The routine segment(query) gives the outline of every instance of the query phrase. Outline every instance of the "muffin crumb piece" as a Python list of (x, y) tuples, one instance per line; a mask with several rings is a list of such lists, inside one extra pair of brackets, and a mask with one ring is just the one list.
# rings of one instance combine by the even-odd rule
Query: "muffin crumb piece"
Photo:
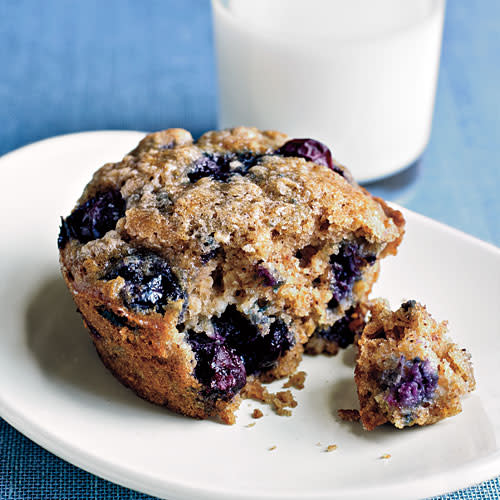
[(277, 447), (278, 446), (274, 445), (270, 447), (269, 450), (270, 451), (272, 451), (276, 449)]
[(256, 424), (257, 423), (253, 422), (248, 424), (244, 427), (250, 428), (255, 426)]
[(389, 459), (391, 458), (391, 454), (385, 454), (381, 456), (380, 455), (380, 459)]
[(356, 422), (360, 420), (360, 415), (358, 410), (352, 409), (339, 409), (338, 412), (338, 416), (343, 420), (349, 422)]
[(327, 452), (331, 452), (337, 449), (337, 445), (335, 444), (330, 444), (332, 445), (328, 445), (325, 451)]
[(358, 353), (355, 370), (355, 378), (360, 408), (360, 419), (365, 430), (370, 431), (388, 422), (400, 429), (415, 425), (429, 425), (462, 412), (461, 398), (476, 387), (470, 355), (451, 340), (448, 334), (447, 323), (434, 320), (425, 307), (414, 300), (405, 301), (396, 312), (392, 312), (386, 300), (372, 300), (371, 318), (358, 342)]
[(284, 391), (280, 391), (275, 394), (270, 392), (263, 386), (261, 382), (257, 380), (253, 380), (247, 384), (242, 394), (242, 397), (253, 399), (263, 402), (271, 406), (278, 415), (283, 416), (291, 416), (292, 414), (288, 408), (294, 408), (298, 405), (290, 390)]
[(306, 372), (302, 371), (299, 371), (289, 377), (288, 381), (283, 385), (283, 388), (288, 388), (292, 387), (301, 390), (304, 388), (304, 384), (306, 376)]
[(257, 419), (263, 417), (263, 412), (259, 409), (254, 409), (253, 413), (252, 414), (252, 418)]

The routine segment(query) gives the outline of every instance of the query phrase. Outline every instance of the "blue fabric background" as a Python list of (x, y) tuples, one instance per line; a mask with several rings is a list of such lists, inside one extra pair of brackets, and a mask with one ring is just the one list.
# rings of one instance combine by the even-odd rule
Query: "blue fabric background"
[[(188, 128), (195, 136), (216, 126), (216, 89), (209, 0), (44, 0), (0, 0), (0, 154), (37, 140), (59, 134), (85, 130), (108, 129), (156, 130), (172, 126)], [(500, 90), (499, 37), (500, 1), (449, 0), (447, 9), (441, 65), (432, 138), (425, 154), (417, 166), (395, 177), (367, 186), (375, 193), (500, 246)], [(0, 499), (145, 499), (150, 497), (120, 487), (80, 470), (45, 451), (0, 419)], [(439, 499), (500, 499), (500, 482), (496, 479)]]

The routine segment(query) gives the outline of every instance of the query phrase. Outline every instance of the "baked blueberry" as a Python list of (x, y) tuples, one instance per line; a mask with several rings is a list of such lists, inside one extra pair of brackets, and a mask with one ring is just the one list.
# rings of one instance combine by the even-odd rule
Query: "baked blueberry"
[(215, 258), (219, 250), (218, 248), (214, 248), (206, 253), (203, 253), (200, 257), (201, 262), (202, 264), (206, 264), (210, 261)]
[(258, 276), (262, 279), (265, 286), (275, 287), (281, 284), (281, 281), (279, 277), (277, 272), (273, 268), (273, 267), (268, 264), (262, 262), (257, 265), (256, 270)]
[(295, 343), (293, 335), (281, 320), (276, 320), (271, 323), (269, 332), (263, 336), (258, 327), (253, 324), (233, 306), (229, 306), (221, 316), (213, 319), (213, 323), (215, 335), (242, 357), (248, 374), (254, 374), (272, 367), (279, 357), (286, 353)]
[(246, 375), (252, 375), (272, 367), (280, 356), (286, 353), (294, 344), (293, 336), (282, 321), (278, 320), (273, 322), (267, 335), (262, 335), (257, 327), (233, 306), (229, 306), (221, 316), (212, 320), (214, 331), (213, 337), (188, 331), (187, 337), (197, 361), (194, 374), (204, 387), (204, 394), (230, 395), (234, 395), (246, 382)]
[(255, 350), (257, 352), (258, 362), (257, 370), (264, 370), (272, 367), (278, 358), (283, 355), (295, 345), (295, 339), (291, 331), (290, 331), (282, 320), (277, 319), (271, 324), (269, 333), (267, 335), (259, 337)]
[(409, 300), (405, 302), (400, 306), (404, 309), (402, 310), (408, 311), (412, 308), (416, 306), (417, 302), (414, 300)]
[(433, 368), (428, 360), (421, 360), (418, 356), (412, 360), (407, 360), (403, 354), (400, 358), (396, 367), (382, 372), (380, 382), (381, 388), (387, 391), (385, 398), (388, 404), (399, 408), (414, 407), (423, 403), (431, 400), (437, 387), (438, 377), (437, 370)]
[(337, 354), (340, 348), (346, 348), (357, 341), (357, 339), (362, 332), (365, 324), (367, 309), (366, 304), (357, 304), (349, 308), (340, 319), (338, 319), (330, 326), (317, 328), (317, 329), (306, 345), (306, 352), (310, 354), (319, 354), (324, 352), (330, 354)]
[(207, 153), (195, 161), (187, 175), (190, 181), (193, 183), (204, 177), (210, 177), (216, 180), (226, 182), (235, 174), (246, 175), (247, 171), (258, 162), (261, 156), (250, 152), (242, 152), (238, 153), (228, 153), (224, 154), (214, 153), (215, 154)]
[(198, 334), (191, 331), (187, 335), (187, 339), (195, 355), (196, 363), (194, 374), (203, 386), (203, 394), (210, 398), (219, 397), (225, 400), (229, 399), (237, 393), (246, 383), (246, 371), (242, 358), (234, 350), (227, 346), (219, 339), (213, 339), (203, 334)]
[(118, 190), (110, 189), (98, 193), (83, 204), (75, 209), (66, 219), (62, 219), (58, 242), (58, 248), (63, 248), (70, 239), (76, 239), (81, 243), (85, 243), (102, 237), (109, 231), (115, 228), (118, 220), (124, 216), (126, 207), (126, 203)]
[(126, 327), (134, 331), (136, 328), (135, 326), (130, 324), (126, 317), (121, 316), (110, 310), (102, 306), (96, 308), (97, 311), (102, 317), (115, 326), (120, 327)]
[(361, 251), (360, 247), (356, 242), (343, 243), (338, 253), (331, 256), (330, 261), (332, 272), (332, 276), (331, 289), (333, 296), (328, 306), (333, 309), (346, 298), (351, 295), (354, 283), (361, 278), (363, 268), (374, 263), (376, 259), (374, 255), (364, 255)]
[(353, 306), (346, 312), (344, 316), (336, 321), (331, 327), (317, 331), (318, 335), (331, 342), (335, 342), (340, 348), (345, 348), (354, 342), (355, 332), (349, 327), (353, 319), (352, 317), (356, 310)]
[(140, 313), (154, 312), (163, 313), (168, 302), (179, 300), (185, 296), (169, 264), (163, 259), (155, 254), (139, 252), (125, 257), (120, 261), (114, 264), (112, 268), (103, 279), (108, 281), (121, 276), (126, 281), (120, 293), (126, 306)]
[(275, 152), (278, 154), (290, 157), (300, 157), (313, 162), (327, 167), (344, 177), (344, 170), (339, 166), (334, 163), (330, 149), (324, 144), (316, 140), (308, 138), (297, 138), (288, 141)]

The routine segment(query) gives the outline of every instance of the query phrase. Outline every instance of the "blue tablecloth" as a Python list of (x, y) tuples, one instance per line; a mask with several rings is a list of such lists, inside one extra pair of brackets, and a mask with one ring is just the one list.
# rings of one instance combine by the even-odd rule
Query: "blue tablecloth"
[[(216, 126), (216, 90), (209, 2), (205, 0), (44, 0), (1, 0), (0, 5), (0, 154), (45, 137), (84, 130), (105, 129), (155, 130), (175, 126), (187, 128), (197, 135)], [(452, 0), (448, 3), (441, 66), (432, 139), (418, 166), (390, 179), (367, 186), (375, 193), (497, 245), (500, 245), (500, 139), (500, 67), (498, 63), (500, 4), (497, 0), (470, 1)], [(95, 477), (53, 456), (0, 420), (0, 499), (145, 499), (150, 497), (123, 488)], [(440, 499), (500, 498), (500, 482), (496, 479)]]

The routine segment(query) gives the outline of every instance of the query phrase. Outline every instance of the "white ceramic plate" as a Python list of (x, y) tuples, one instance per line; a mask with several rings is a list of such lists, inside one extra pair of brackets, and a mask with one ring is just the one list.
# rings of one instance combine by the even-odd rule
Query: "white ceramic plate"
[[(340, 422), (336, 415), (337, 409), (355, 407), (355, 392), (352, 376), (353, 350), (349, 349), (335, 358), (306, 358), (301, 366), (308, 374), (304, 391), (294, 391), (299, 404), (291, 418), (279, 417), (263, 407), (265, 417), (247, 429), (255, 403), (243, 402), (234, 427), (182, 417), (143, 401), (122, 386), (101, 365), (59, 274), (56, 241), (60, 215), (67, 215), (94, 170), (104, 162), (120, 159), (142, 136), (137, 132), (92, 132), (59, 137), (30, 145), (0, 159), (2, 194), (0, 200), (1, 236), (0, 249), (0, 408), (1, 416), (31, 439), (61, 457), (101, 477), (141, 491), (170, 499), (231, 499), (418, 498), (454, 490), (494, 476), (500, 472), (500, 392), (499, 375), (500, 330), (498, 315), (500, 300), (500, 250), (407, 210), (407, 234), (398, 256), (386, 260), (374, 295), (384, 295), (396, 306), (402, 298), (414, 298), (426, 302), (436, 318), (448, 318), (454, 338), (469, 349), (475, 362), (478, 390), (464, 401), (464, 413), (433, 426), (400, 431), (385, 426), (370, 433), (362, 431), (359, 425)], [(324, 450), (328, 444), (337, 444), (337, 450), (328, 454)], [(392, 458), (386, 460), (379, 458), (388, 452)]]

